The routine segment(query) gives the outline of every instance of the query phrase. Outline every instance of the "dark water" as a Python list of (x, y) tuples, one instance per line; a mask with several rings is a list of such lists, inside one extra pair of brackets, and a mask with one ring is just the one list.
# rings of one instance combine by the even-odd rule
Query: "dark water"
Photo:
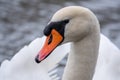
[[(75, 5), (82, 6), (86, 7), (90, 9), (95, 13), (99, 20), (101, 25), (101, 32), (107, 36), (120, 48), (120, 0), (65, 0), (67, 1), (63, 0), (0, 0), (0, 62), (4, 60), (5, 59), (9, 59), (18, 51), (25, 45), (26, 45), (36, 38), (42, 36), (42, 31), (45, 26), (55, 12), (59, 9), (66, 6), (71, 6)], [(63, 66), (66, 61), (64, 60), (63, 60), (60, 65)], [(61, 70), (64, 67), (59, 67), (61, 73), (62, 73)]]

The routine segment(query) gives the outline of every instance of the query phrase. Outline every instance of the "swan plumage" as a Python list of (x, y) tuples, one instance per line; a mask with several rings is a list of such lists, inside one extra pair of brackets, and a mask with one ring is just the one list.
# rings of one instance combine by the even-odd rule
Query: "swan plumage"
[(101, 33), (100, 45), (98, 59), (96, 67), (96, 69), (93, 80), (120, 80), (120, 52), (119, 48), (112, 43), (107, 37), (102, 34)]
[[(14, 55), (16, 56), (13, 56), (11, 60), (6, 60), (1, 64), (0, 71), (0, 80), (56, 80), (59, 78), (55, 75), (50, 77), (51, 73), (56, 73), (54, 72), (57, 70), (53, 70), (52, 72), (49, 72), (58, 65), (57, 63), (67, 54), (69, 50), (69, 46), (67, 47), (61, 46), (56, 49), (56, 50), (52, 52), (54, 54), (52, 54), (47, 58), (39, 64), (36, 63), (34, 58), (35, 58), (36, 55), (41, 48), (44, 42), (46, 37), (41, 37), (43, 38), (38, 38), (33, 41), (27, 46), (26, 46), (19, 51), (19, 52)], [(65, 45), (67, 46), (69, 44)], [(63, 53), (65, 54), (60, 54)]]

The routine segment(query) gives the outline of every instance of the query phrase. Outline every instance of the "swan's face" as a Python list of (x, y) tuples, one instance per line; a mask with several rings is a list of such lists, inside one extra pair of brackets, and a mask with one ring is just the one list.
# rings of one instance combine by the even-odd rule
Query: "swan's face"
[(88, 32), (89, 28), (86, 28), (89, 26), (88, 21), (89, 20), (87, 16), (89, 16), (84, 12), (88, 10), (80, 7), (67, 7), (65, 8), (64, 8), (56, 12), (49, 23), (45, 28), (44, 31), (44, 35), (47, 36), (45, 43), (43, 47), (40, 52), (36, 58), (36, 62), (38, 62), (38, 63), (45, 59), (57, 46), (63, 43), (70, 42), (74, 42), (83, 38)]

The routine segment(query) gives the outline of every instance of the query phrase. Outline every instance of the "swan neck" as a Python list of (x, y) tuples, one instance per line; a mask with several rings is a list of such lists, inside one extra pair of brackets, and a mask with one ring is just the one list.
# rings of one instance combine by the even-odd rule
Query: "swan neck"
[(94, 73), (95, 67), (97, 60), (99, 45), (99, 32), (96, 32), (98, 33), (92, 34), (86, 37), (82, 40), (75, 42), (72, 43), (71, 47), (71, 51), (69, 55), (66, 67), (63, 75), (63, 79), (61, 80), (92, 80), (93, 75)]

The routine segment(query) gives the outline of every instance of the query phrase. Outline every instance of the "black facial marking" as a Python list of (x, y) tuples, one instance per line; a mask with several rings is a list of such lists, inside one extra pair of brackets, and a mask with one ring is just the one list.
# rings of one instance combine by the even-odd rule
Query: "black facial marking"
[(69, 19), (67, 19), (65, 20), (56, 22), (52, 22), (48, 25), (45, 27), (44, 31), (44, 35), (48, 36), (49, 35), (51, 34), (51, 30), (53, 29), (57, 30), (64, 38), (64, 32), (65, 26), (68, 22), (69, 24)]
[(44, 31), (44, 35), (46, 35), (46, 36), (50, 35), (52, 29), (53, 28), (49, 27), (49, 25), (45, 27)]

